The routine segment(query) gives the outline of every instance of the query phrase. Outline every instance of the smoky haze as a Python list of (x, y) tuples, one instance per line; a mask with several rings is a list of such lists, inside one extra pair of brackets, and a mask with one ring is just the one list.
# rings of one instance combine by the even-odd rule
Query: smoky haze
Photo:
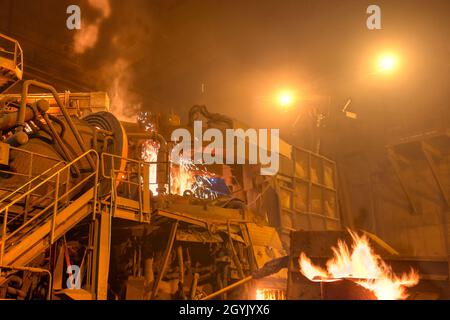
[[(61, 1), (37, 1), (35, 6), (26, 1), (0, 0), (14, 14), (3, 12), (9, 20), (2, 29), (6, 31), (20, 29), (36, 42), (39, 37), (54, 38), (65, 45), (66, 60), (76, 62), (82, 71), (79, 80), (94, 89), (109, 91), (114, 112), (123, 119), (134, 119), (139, 110), (166, 113), (173, 109), (185, 122), (188, 108), (195, 104), (206, 104), (210, 111), (223, 113), (256, 127), (281, 128), (281, 137), (301, 143), (302, 129), (308, 122), (307, 111), (311, 106), (321, 108), (330, 114), (324, 135), (329, 134), (333, 139), (335, 130), (350, 130), (349, 134), (354, 136), (358, 127), (382, 126), (384, 130), (392, 130), (406, 123), (408, 133), (445, 125), (449, 122), (448, 111), (450, 3), (446, 1), (377, 1), (382, 13), (382, 30), (369, 31), (366, 27), (368, 1), (347, 1), (251, 0), (241, 1), (193, 0), (129, 1), (107, 0)], [(388, 49), (399, 54), (401, 63), (398, 72), (389, 76), (371, 75), (376, 57)], [(66, 7), (70, 4), (80, 5), (82, 15), (82, 28), (79, 32), (65, 29)], [(280, 110), (273, 99), (283, 87), (295, 90), (298, 96), (295, 106), (287, 110)], [(358, 114), (358, 123), (342, 118), (339, 110), (351, 98), (350, 110)], [(59, 73), (47, 62), (48, 73)], [(72, 89), (69, 84), (62, 89)]]
[[(407, 257), (419, 257), (431, 262), (447, 262), (449, 254), (446, 217), (448, 210), (442, 189), (450, 186), (448, 135), (450, 124), (450, 1), (446, 0), (338, 0), (127, 0), (0, 0), (0, 31), (18, 39), (24, 49), (26, 78), (35, 78), (53, 84), (60, 91), (108, 91), (112, 101), (113, 112), (122, 119), (133, 120), (140, 110), (156, 113), (177, 112), (186, 123), (188, 109), (195, 104), (206, 104), (210, 111), (224, 114), (247, 123), (254, 128), (280, 129), (280, 136), (293, 144), (315, 151), (335, 161), (337, 174), (334, 185), (337, 189), (341, 225), (371, 232)], [(300, 220), (295, 202), (303, 202), (310, 210), (314, 205), (325, 206), (325, 192), (313, 194), (312, 175), (320, 176), (320, 165), (309, 162), (304, 174), (309, 175), (309, 190), (296, 189), (298, 177), (293, 163), (280, 155), (280, 173), (286, 176), (274, 183), (280, 191), (272, 194), (279, 199), (268, 206), (268, 210), (292, 212), (292, 221)], [(398, 67), (391, 73), (373, 72), (379, 55), (392, 52), (398, 56)], [(66, 28), (66, 7), (76, 3), (81, 7), (82, 29), (74, 32)], [(381, 7), (381, 30), (366, 29), (367, 7), (375, 3)], [(263, 184), (249, 176), (241, 191), (249, 194), (263, 192)], [(413, 145), (397, 146), (400, 171), (394, 164), (386, 146), (414, 139)], [(297, 94), (295, 100), (285, 96), (282, 101), (294, 100), (292, 105), (282, 108), (275, 97), (286, 88)], [(433, 134), (440, 139), (433, 140), (434, 151), (431, 161), (421, 150)], [(326, 221), (323, 227), (315, 224), (308, 217), (310, 230), (335, 228)], [(275, 220), (290, 229), (297, 227), (277, 213)], [(353, 119), (342, 112), (344, 106), (358, 118)], [(290, 199), (281, 196), (281, 189), (289, 190)], [(432, 169), (432, 162), (440, 171), (439, 179)]]
[[(338, 108), (351, 98), (355, 111), (362, 113), (383, 108), (389, 115), (394, 107), (399, 113), (424, 108), (430, 111), (430, 105), (442, 105), (442, 99), (448, 98), (449, 14), (449, 3), (445, 1), (382, 1), (377, 3), (382, 9), (382, 30), (372, 32), (366, 28), (366, 8), (370, 3), (363, 1), (217, 1), (167, 1), (110, 1), (111, 13), (100, 25), (98, 43), (82, 55), (88, 69), (100, 76), (100, 83), (110, 88), (115, 86), (121, 88), (125, 95), (112, 92), (129, 101), (120, 103), (125, 107), (164, 112), (171, 109), (185, 118), (187, 108), (194, 104), (205, 103), (211, 111), (224, 113), (247, 122), (254, 126), (292, 128), (291, 123), (298, 110), (279, 113), (272, 98), (280, 88), (289, 87), (299, 91), (298, 109), (309, 104), (321, 105), (330, 104)], [(387, 50), (399, 51), (402, 58), (402, 69), (396, 76), (384, 77), (369, 77), (375, 56)], [(91, 6), (87, 5), (88, 10), (95, 11)]]

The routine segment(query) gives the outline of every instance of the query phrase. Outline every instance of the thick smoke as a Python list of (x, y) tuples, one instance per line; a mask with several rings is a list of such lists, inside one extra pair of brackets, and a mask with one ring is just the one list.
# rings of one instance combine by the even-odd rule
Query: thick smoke
[(142, 106), (142, 96), (136, 92), (138, 74), (145, 62), (145, 54), (148, 50), (148, 44), (151, 38), (150, 15), (146, 12), (135, 9), (146, 5), (137, 0), (132, 7), (121, 1), (99, 0), (88, 0), (81, 5), (82, 17), (82, 28), (74, 35), (74, 52), (80, 56), (86, 68), (91, 74), (92, 78), (97, 79), (96, 87), (100, 90), (107, 90), (111, 101), (111, 110), (121, 121), (136, 121), (136, 117)]
[(109, 0), (88, 0), (87, 4), (92, 8), (96, 10), (100, 14), (94, 19), (82, 19), (82, 28), (78, 31), (76, 33), (74, 37), (74, 49), (75, 53), (79, 54), (83, 54), (86, 50), (94, 48), (96, 44), (98, 39), (99, 29), (103, 21), (110, 16), (111, 10)]

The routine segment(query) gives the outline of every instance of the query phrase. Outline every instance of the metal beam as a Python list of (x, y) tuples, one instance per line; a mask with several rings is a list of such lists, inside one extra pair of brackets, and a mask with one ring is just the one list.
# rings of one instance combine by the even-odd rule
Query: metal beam
[(400, 167), (397, 161), (398, 160), (398, 156), (393, 148), (388, 148), (388, 158), (390, 161), (394, 169), (396, 175), (398, 179), (404, 193), (408, 201), (410, 206), (413, 213), (418, 215), (419, 211), (416, 207), (413, 201), (412, 196), (405, 183), (404, 182), (400, 173)]
[(160, 265), (158, 276), (154, 284), (151, 296), (152, 301), (156, 296), (159, 288), (160, 281), (162, 280), (162, 279), (164, 275), (165, 271), (173, 246), (176, 237), (176, 233), (178, 228), (179, 221), (175, 221), (172, 225), (171, 228), (168, 241), (167, 244), (163, 258)]
[(433, 176), (440, 191), (443, 199), (447, 207), (447, 209), (450, 209), (450, 197), (447, 192), (447, 191), (444, 186), (438, 173), (438, 171), (432, 157), (431, 153), (433, 152), (433, 148), (427, 143), (426, 142), (422, 142), (421, 144), (421, 148), (424, 154), (428, 164), (432, 172)]
[(98, 229), (98, 243), (97, 248), (98, 257), (96, 289), (96, 295), (97, 300), (107, 300), (108, 280), (109, 273), (110, 251), (110, 236), (111, 220), (111, 216), (110, 212), (104, 211), (100, 215), (100, 221)]

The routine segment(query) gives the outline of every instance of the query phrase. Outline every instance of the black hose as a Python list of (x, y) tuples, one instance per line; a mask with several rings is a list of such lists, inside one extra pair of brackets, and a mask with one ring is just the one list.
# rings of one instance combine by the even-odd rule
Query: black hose
[(200, 114), (204, 116), (204, 117), (208, 119), (208, 124), (220, 122), (224, 123), (228, 125), (228, 127), (232, 128), (233, 126), (233, 120), (230, 118), (224, 115), (217, 113), (210, 113), (207, 109), (205, 105), (195, 105), (189, 110), (188, 117), (189, 121), (188, 126), (192, 124), (193, 123), (195, 114)]
[(62, 138), (64, 138), (64, 135), (66, 131), (66, 128), (63, 121), (57, 117), (49, 114), (49, 119), (50, 119), (55, 122), (59, 125), (61, 129), (60, 136)]

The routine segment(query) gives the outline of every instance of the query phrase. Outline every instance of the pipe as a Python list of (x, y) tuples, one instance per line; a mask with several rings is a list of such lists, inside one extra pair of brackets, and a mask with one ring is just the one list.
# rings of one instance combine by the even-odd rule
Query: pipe
[(179, 222), (175, 221), (172, 225), (171, 228), (168, 241), (166, 247), (164, 255), (160, 265), (159, 272), (158, 276), (154, 284), (151, 296), (152, 301), (157, 295), (159, 286), (159, 285), (164, 275), (165, 271), (175, 240)]
[[(12, 113), (7, 113), (1, 116), (0, 119), (0, 131), (2, 131), (7, 130), (12, 128), (17, 124), (18, 118), (18, 114), (15, 112), (10, 112)], [(33, 119), (35, 116), (33, 109), (31, 107), (27, 106), (25, 112), (25, 121), (29, 121)]]
[(12, 287), (8, 287), (7, 289), (7, 293), (21, 298), (25, 298), (26, 297), (26, 293), (19, 289), (17, 289)]
[(71, 162), (73, 159), (68, 149), (62, 140), (61, 137), (55, 129), (52, 124), (47, 114), (42, 114), (42, 115), (47, 125), (50, 130), (52, 136), (55, 140), (57, 145), (59, 146), (63, 154), (64, 158), (67, 162)]
[(195, 297), (195, 295), (197, 288), (198, 281), (199, 279), (199, 275), (198, 273), (194, 273), (193, 279), (190, 288), (189, 297), (192, 301)]
[(215, 292), (199, 300), (209, 300), (218, 296), (233, 289), (249, 282), (253, 279), (253, 276), (248, 276), (234, 283)]
[[(19, 138), (22, 134), (24, 128), (26, 117), (26, 101), (27, 99), (29, 86), (32, 85), (51, 92), (55, 100), (68, 124), (83, 153), (85, 153), (88, 151), (85, 146), (84, 142), (65, 107), (62, 103), (56, 90), (53, 86), (34, 80), (26, 80), (23, 84), (20, 104), (18, 112), (17, 127), (15, 131), (15, 135)], [(92, 169), (96, 170), (95, 164), (93, 160), (88, 153), (87, 159)], [(19, 139), (17, 139), (17, 141), (22, 141)]]
[(160, 146), (159, 147), (157, 157), (157, 186), (158, 195), (164, 194), (166, 191), (166, 187), (165, 187), (168, 182), (168, 167), (169, 163), (168, 158), (167, 142), (163, 136), (155, 132), (154, 135), (154, 140), (158, 141)]
[(0, 282), (0, 286), (9, 286), (10, 283), (13, 282), (15, 283), (17, 287), (21, 287), (23, 283), (23, 281), (21, 277), (14, 275), (12, 275), (6, 278), (0, 278), (1, 279), (3, 279)]
[(184, 269), (183, 254), (182, 247), (180, 244), (177, 248), (177, 254), (180, 271), (179, 274), (179, 281), (183, 286), (184, 282)]
[(154, 282), (153, 262), (153, 258), (146, 258), (144, 262), (144, 290), (143, 299), (145, 300), (149, 300), (151, 296), (152, 286)]
[(7, 289), (7, 293), (21, 298), (25, 298), (26, 297), (26, 293), (19, 289), (17, 289), (12, 287), (8, 287)]
[(168, 144), (166, 140), (162, 135), (154, 131), (149, 133), (127, 133), (128, 137), (138, 139), (148, 139), (158, 141), (160, 146), (159, 147), (157, 157), (157, 190), (158, 194), (164, 194), (166, 191), (166, 184), (170, 183), (170, 179), (168, 179), (168, 175), (169, 169), (168, 170), (169, 163)]
[(0, 265), (0, 271), (3, 269), (7, 269), (21, 271), (26, 271), (34, 273), (46, 273), (48, 276), (49, 281), (48, 282), (48, 288), (47, 299), (51, 301), (52, 289), (51, 291), (52, 285), (52, 276), (49, 270), (41, 268), (31, 267), (24, 267), (6, 266)]
[(211, 294), (205, 297), (200, 300), (208, 300), (231, 290), (237, 287), (247, 283), (253, 279), (258, 279), (263, 278), (269, 276), (278, 272), (282, 269), (288, 267), (289, 260), (290, 256), (286, 255), (288, 256), (284, 256), (269, 261), (264, 264), (263, 267), (253, 272), (251, 276), (248, 276), (238, 281)]

